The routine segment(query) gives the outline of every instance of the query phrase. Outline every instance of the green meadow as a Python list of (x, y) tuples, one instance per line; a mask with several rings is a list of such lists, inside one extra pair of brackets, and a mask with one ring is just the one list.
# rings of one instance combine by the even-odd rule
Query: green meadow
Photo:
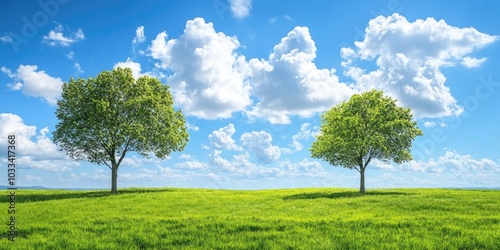
[(14, 243), (7, 240), (8, 222), (8, 195), (2, 195), (2, 219), (4, 226), (0, 249), (500, 249), (500, 191), (488, 190), (412, 189), (393, 189), (369, 190), (363, 195), (352, 189), (313, 188), (246, 191), (199, 189), (164, 188), (160, 189), (121, 189), (118, 195), (110, 195), (108, 191), (17, 190), (16, 219), (18, 233)]

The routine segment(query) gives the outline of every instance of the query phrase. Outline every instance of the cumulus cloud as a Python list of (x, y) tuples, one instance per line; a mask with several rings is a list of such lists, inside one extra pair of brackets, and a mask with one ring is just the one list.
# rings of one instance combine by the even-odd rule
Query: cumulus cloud
[(231, 160), (228, 160), (221, 156), (221, 151), (216, 150), (209, 155), (209, 164), (216, 170), (221, 170), (234, 177), (245, 178), (254, 180), (264, 178), (278, 178), (282, 180), (293, 180), (297, 178), (303, 180), (306, 178), (317, 181), (321, 179), (336, 179), (334, 175), (324, 169), (318, 161), (311, 161), (307, 159), (303, 159), (297, 162), (293, 162), (288, 160), (280, 161), (270, 166), (263, 166), (250, 162), (250, 155), (247, 153), (233, 155)]
[(217, 168), (222, 170), (232, 172), (237, 171), (237, 169), (238, 169), (236, 165), (232, 164), (227, 160), (222, 157), (221, 156), (222, 151), (220, 150), (213, 150), (212, 153), (210, 153), (208, 158), (210, 163)]
[(235, 128), (233, 124), (228, 124), (228, 125), (212, 132), (208, 137), (209, 139), (209, 149), (218, 150), (224, 149), (227, 150), (240, 150), (240, 148), (236, 143), (236, 142), (232, 137), (232, 135), (236, 132)]
[(221, 156), (221, 151), (215, 149), (209, 156), (209, 163), (217, 169), (219, 169), (229, 173), (233, 176), (249, 178), (258, 178), (276, 176), (283, 176), (285, 173), (277, 167), (262, 167), (250, 162), (250, 156), (248, 153), (244, 154), (240, 154), (234, 155), (232, 161), (229, 161)]
[(279, 147), (272, 145), (272, 136), (268, 133), (264, 131), (253, 131), (251, 132), (246, 132), (242, 134), (240, 138), (241, 144), (244, 149), (248, 150), (254, 154), (257, 158), (260, 163), (271, 163), (277, 160), (281, 156), (281, 151)]
[(307, 27), (296, 27), (283, 38), (270, 55), (268, 60), (250, 59), (249, 64), (252, 76), (252, 93), (259, 102), (246, 113), (251, 117), (262, 117), (274, 124), (287, 124), (291, 122), (290, 115), (298, 115), (302, 117), (310, 117), (318, 112), (322, 112), (351, 96), (356, 92), (345, 84), (341, 83), (335, 73), (335, 69), (318, 69), (314, 62), (316, 55), (316, 47)]
[(28, 96), (37, 97), (41, 98), (46, 101), (51, 105), (55, 105), (62, 91), (62, 87), (63, 81), (58, 77), (56, 78), (49, 75), (42, 70), (38, 70), (38, 67), (35, 65), (20, 65), (15, 74), (10, 70), (4, 67), (1, 68), (1, 71), (6, 74), (16, 82), (8, 84), (11, 90), (22, 90), (22, 93)]
[(184, 169), (189, 170), (200, 170), (207, 169), (208, 165), (206, 163), (194, 160), (190, 160), (192, 161), (188, 161), (177, 163), (175, 165), (176, 168)]
[(144, 27), (145, 26), (139, 26), (136, 30), (136, 35), (133, 39), (133, 44), (137, 44), (140, 43), (145, 42)]
[(136, 157), (127, 157), (123, 159), (121, 163), (121, 166), (134, 167), (140, 167), (141, 165), (141, 159), (140, 159)]
[(468, 68), (475, 68), (480, 67), (482, 63), (484, 63), (487, 59), (488, 58), (484, 57), (480, 59), (476, 58), (472, 58), (467, 56), (468, 57), (464, 57), (461, 62), (462, 65)]
[(282, 152), (288, 153), (292, 153), (303, 149), (303, 144), (299, 141), (303, 141), (311, 139), (319, 133), (319, 127), (317, 126), (311, 127), (311, 123), (303, 123), (300, 128), (300, 131), (296, 134), (292, 136), (292, 142), (289, 144), (290, 148), (281, 148)]
[[(412, 108), (417, 118), (428, 117), (438, 117), (458, 115), (464, 111), (451, 94), (449, 87), (445, 86), (446, 78), (440, 69), (446, 66), (454, 66), (460, 61), (474, 67), (482, 62), (471, 59), (464, 59), (465, 56), (494, 42), (498, 37), (482, 33), (473, 28), (460, 28), (448, 25), (444, 20), (436, 20), (432, 18), (410, 22), (404, 17), (396, 13), (388, 17), (380, 16), (370, 21), (365, 31), (364, 41), (355, 42), (355, 48), (341, 48), (341, 55), (343, 59), (342, 65), (345, 69), (344, 74), (354, 80), (357, 88), (361, 91), (369, 90), (374, 88), (382, 90), (399, 101), (400, 105)], [(355, 65), (358, 60), (374, 61), (378, 69), (372, 71), (367, 71)]]
[[(170, 74), (167, 81), (171, 84), (175, 102), (186, 114), (206, 119), (230, 118), (234, 112), (244, 112), (249, 119), (262, 118), (273, 124), (289, 124), (292, 116), (309, 117), (324, 111), (357, 93), (373, 89), (380, 89), (393, 98), (398, 99), (399, 105), (412, 108), (416, 118), (430, 118), (462, 114), (463, 109), (452, 95), (450, 90), (445, 84), (446, 78), (441, 71), (441, 67), (450, 67), (461, 63), (467, 67), (478, 67), (486, 58), (477, 59), (466, 56), (495, 41), (497, 37), (482, 33), (472, 28), (458, 28), (432, 18), (410, 22), (398, 13), (388, 17), (379, 16), (368, 23), (363, 41), (355, 42), (355, 48), (341, 48), (343, 74), (354, 81), (348, 84), (340, 81), (334, 69), (318, 68), (314, 61), (316, 57), (316, 47), (307, 27), (296, 27), (285, 36), (274, 48), (267, 59), (254, 58), (248, 61), (236, 52), (240, 45), (236, 37), (231, 37), (215, 30), (212, 23), (207, 23), (201, 18), (196, 18), (187, 22), (183, 33), (179, 38), (167, 39), (168, 35), (162, 31), (152, 42), (148, 49), (150, 56), (158, 60), (157, 67), (166, 70)], [(371, 71), (358, 66), (363, 61), (374, 61), (377, 68)]]
[(318, 161), (310, 161), (305, 158), (298, 162), (292, 162), (288, 160), (283, 161), (279, 163), (280, 168), (281, 168), (289, 175), (300, 177), (316, 177), (329, 178), (332, 174), (327, 172)]
[(199, 131), (200, 128), (197, 126), (188, 122), (186, 122), (186, 126), (188, 130), (190, 130), (195, 131), (193, 132)]
[(500, 165), (492, 160), (487, 158), (477, 159), (472, 158), (470, 155), (462, 155), (453, 150), (448, 149), (444, 155), (438, 157), (437, 159), (431, 158), (426, 161), (420, 160), (413, 160), (400, 164), (382, 162), (376, 159), (369, 165), (371, 169), (395, 171), (399, 169), (414, 172), (425, 173), (431, 175), (439, 174), (439, 178), (447, 176), (451, 173), (456, 173), (458, 172), (466, 175), (470, 175), (491, 173), (491, 174), (500, 172)]
[(50, 31), (48, 35), (43, 36), (43, 41), (49, 45), (54, 47), (57, 46), (67, 47), (74, 43), (75, 42), (85, 39), (85, 36), (81, 28), (78, 29), (77, 32), (70, 34), (72, 35), (66, 36), (64, 34), (64, 29), (62, 25), (58, 24), (54, 29)]
[(139, 156), (130, 152), (129, 152), (126, 157), (122, 160), (121, 166), (128, 167), (137, 168), (145, 166), (152, 164), (158, 167), (159, 166), (163, 163), (171, 159), (172, 158), (170, 155), (163, 159), (157, 157), (153, 154), (152, 153), (148, 154), (148, 157), (145, 157)]
[[(16, 147), (16, 165), (22, 168), (26, 168), (56, 171), (63, 171), (80, 164), (69, 159), (63, 152), (59, 151), (57, 147), (47, 135), (49, 133), (49, 129), (45, 127), (37, 131), (37, 127), (24, 124), (23, 120), (18, 115), (7, 113), (0, 113), (0, 138), (6, 138), (10, 135), (15, 135)], [(1, 140), (0, 145), (3, 155), (6, 155), (7, 144), (7, 140)]]
[(201, 17), (187, 21), (184, 32), (179, 38), (167, 40), (166, 32), (159, 33), (149, 47), (150, 56), (160, 61), (159, 67), (173, 71), (173, 73), (167, 80), (171, 86), (175, 103), (180, 106), (185, 114), (207, 119), (227, 118), (231, 117), (233, 112), (242, 111), (251, 104), (250, 93), (250, 87), (246, 78), (246, 62), (244, 56), (239, 55), (235, 52), (240, 46), (236, 37), (231, 37), (215, 30), (212, 23), (206, 23)]
[(437, 159), (430, 159), (427, 161), (412, 161), (401, 164), (401, 168), (412, 171), (417, 172), (434, 172), (453, 171), (472, 172), (495, 171), (500, 171), (500, 165), (492, 160), (484, 158), (478, 160), (473, 158), (469, 155), (459, 155), (456, 151), (448, 150), (443, 157), (442, 155)]
[(132, 72), (133, 76), (136, 80), (142, 76), (145, 75), (141, 73), (141, 67), (140, 63), (135, 62), (129, 58), (126, 58), (128, 59), (124, 62), (119, 62), (114, 64), (113, 69), (119, 68), (130, 68)]
[[(144, 34), (144, 26), (139, 26), (136, 30), (136, 34), (134, 38), (132, 40), (132, 50), (135, 56), (136, 50), (136, 46), (137, 48), (138, 44), (145, 42), (146, 38)], [(139, 54), (143, 55), (142, 54), (145, 52), (141, 50), (139, 50)]]
[(240, 19), (247, 17), (250, 13), (251, 7), (252, 9), (251, 2), (253, 1), (249, 0), (229, 0), (230, 7), (232, 14), (236, 17)]
[(133, 167), (138, 168), (142, 166), (151, 162), (152, 162), (152, 158), (147, 158), (139, 157), (135, 155), (131, 155), (133, 156), (128, 156), (123, 159), (121, 165), (123, 167)]

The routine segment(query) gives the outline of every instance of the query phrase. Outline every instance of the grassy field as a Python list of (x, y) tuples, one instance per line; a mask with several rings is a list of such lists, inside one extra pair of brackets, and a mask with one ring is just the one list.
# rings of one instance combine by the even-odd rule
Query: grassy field
[[(19, 231), (15, 242), (9, 242), (5, 235), (0, 242), (0, 249), (500, 249), (500, 191), (484, 190), (408, 189), (369, 190), (364, 196), (351, 189), (323, 189), (295, 189), (248, 191), (237, 191), (194, 189), (122, 189), (119, 195), (109, 195), (109, 191), (49, 191), (17, 190), (16, 221)], [(4, 227), (3, 234), (7, 235), (9, 216), (7, 212), (9, 196), (1, 195)]]

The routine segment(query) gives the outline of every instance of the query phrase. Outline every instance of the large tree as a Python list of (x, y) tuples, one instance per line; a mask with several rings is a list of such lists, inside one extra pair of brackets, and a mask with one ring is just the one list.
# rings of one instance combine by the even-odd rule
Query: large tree
[(411, 160), (411, 145), (415, 137), (423, 134), (417, 126), (416, 122), (412, 120), (412, 114), (410, 109), (398, 107), (395, 100), (385, 96), (381, 91), (372, 90), (361, 94), (353, 95), (350, 100), (333, 107), (324, 113), (321, 118), (322, 122), (319, 134), (310, 149), (313, 158), (321, 158), (333, 165), (356, 170), (360, 173), (360, 193), (365, 193), (365, 171), (371, 160), (378, 159), (387, 162), (392, 161), (399, 163)]
[(168, 86), (161, 83), (158, 79), (147, 76), (135, 80), (130, 69), (118, 68), (112, 71), (103, 71), (95, 78), (81, 79), (71, 79), (62, 85), (62, 97), (57, 103), (56, 115), (59, 121), (53, 134), (53, 141), (72, 158), (79, 161), (83, 160), (100, 165), (105, 165), (111, 169), (111, 192), (116, 194), (118, 169), (126, 154), (133, 151), (145, 157), (152, 153), (156, 156), (163, 159), (173, 151), (182, 151), (188, 140), (184, 117), (180, 110), (175, 111), (173, 107), (173, 100)]

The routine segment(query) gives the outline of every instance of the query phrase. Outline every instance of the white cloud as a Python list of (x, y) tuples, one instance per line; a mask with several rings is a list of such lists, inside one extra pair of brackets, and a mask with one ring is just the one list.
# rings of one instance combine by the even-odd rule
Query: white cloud
[(65, 55), (69, 58), (67, 59), (72, 59), (70, 60), (74, 59), (74, 53), (75, 52), (71, 51)]
[(194, 132), (199, 131), (200, 128), (197, 126), (188, 122), (186, 122), (187, 129), (189, 130), (196, 131)]
[[(27, 126), (18, 115), (7, 113), (0, 113), (0, 138), (6, 138), (10, 135), (15, 135), (16, 157), (16, 165), (21, 168), (28, 168), (55, 171), (64, 171), (74, 166), (78, 166), (78, 163), (68, 158), (63, 152), (59, 151), (57, 147), (47, 135), (49, 131), (47, 127), (40, 129), (38, 133), (36, 126)], [(3, 155), (6, 155), (7, 144), (7, 140), (0, 140), (0, 147)]]
[(232, 139), (232, 135), (236, 132), (235, 128), (233, 124), (228, 124), (228, 125), (212, 132), (208, 137), (209, 139), (209, 148), (211, 149), (218, 150), (222, 149), (231, 150), (240, 150), (240, 149), (233, 138)]
[(463, 58), (461, 64), (466, 67), (469, 68), (476, 68), (480, 66), (481, 66), (481, 64), (485, 62), (487, 59), (486, 57), (480, 58), (482, 59), (472, 58), (467, 56)]
[(0, 41), (2, 41), (2, 43), (12, 43), (13, 41), (13, 40), (8, 34), (4, 34), (4, 35), (0, 37)]
[(325, 170), (318, 161), (311, 161), (304, 159), (298, 162), (292, 162), (288, 160), (281, 161), (269, 166), (261, 166), (250, 162), (250, 157), (249, 153), (233, 155), (232, 160), (227, 160), (221, 156), (221, 151), (215, 150), (209, 157), (209, 162), (214, 170), (221, 170), (235, 177), (242, 178), (246, 178), (254, 180), (260, 180), (263, 178), (278, 178), (287, 182), (292, 180), (296, 181), (298, 177), (301, 180), (317, 181), (321, 179), (336, 179), (334, 175)]
[(16, 74), (15, 74), (9, 69), (3, 66), (0, 69), (3, 73), (4, 73), (10, 78), (15, 78), (16, 76)]
[(318, 161), (310, 161), (305, 158), (298, 162), (291, 162), (287, 160), (280, 162), (279, 165), (287, 175), (295, 176), (300, 178), (307, 177), (312, 177), (331, 178), (332, 174), (326, 171)]
[(233, 164), (232, 164), (228, 161), (219, 155), (223, 152), (219, 150), (213, 150), (211, 154), (209, 154), (209, 162), (214, 166), (225, 171), (229, 171), (232, 172), (237, 171), (237, 167)]
[(209, 163), (217, 169), (219, 169), (229, 173), (234, 176), (238, 177), (253, 178), (274, 177), (279, 176), (283, 176), (285, 173), (277, 167), (264, 167), (258, 166), (250, 162), (249, 157), (250, 159), (250, 154), (241, 154), (233, 155), (233, 160), (229, 161), (220, 156), (221, 152), (222, 151), (214, 150), (212, 154), (209, 155)]
[[(459, 63), (480, 64), (475, 60), (464, 60), (465, 56), (495, 41), (497, 37), (481, 33), (472, 28), (457, 28), (431, 18), (410, 23), (402, 16), (395, 14), (389, 17), (380, 16), (370, 21), (363, 41), (355, 42), (356, 48), (341, 48), (341, 55), (344, 60), (341, 64), (344, 69), (344, 74), (355, 81), (349, 85), (340, 81), (334, 69), (319, 69), (314, 62), (316, 55), (316, 47), (307, 27), (296, 27), (275, 46), (268, 59), (252, 59), (247, 62), (244, 57), (235, 52), (240, 46), (236, 37), (230, 37), (214, 30), (212, 23), (206, 23), (201, 17), (188, 21), (183, 34), (178, 39), (168, 39), (165, 32), (159, 33), (148, 49), (151, 57), (159, 60), (158, 66), (171, 74), (167, 80), (171, 85), (175, 102), (186, 114), (206, 119), (230, 118), (234, 112), (243, 111), (249, 119), (262, 118), (274, 124), (289, 124), (292, 116), (309, 117), (324, 111), (357, 93), (375, 88), (382, 90), (389, 96), (398, 99), (399, 105), (412, 108), (416, 118), (458, 115), (463, 111), (445, 84), (446, 78), (439, 68), (446, 66), (453, 66)], [(356, 66), (357, 61), (374, 60), (378, 69), (371, 71)]]
[(316, 46), (310, 35), (307, 27), (296, 27), (276, 45), (268, 60), (251, 59), (249, 63), (252, 72), (253, 94), (259, 101), (247, 114), (251, 117), (262, 117), (274, 124), (287, 124), (291, 122), (290, 115), (298, 115), (302, 117), (309, 117), (319, 112), (323, 112), (332, 106), (348, 98), (355, 92), (345, 84), (341, 83), (335, 73), (335, 69), (318, 69), (314, 62), (316, 55)]
[(177, 163), (175, 165), (176, 168), (184, 169), (189, 170), (200, 170), (207, 169), (208, 167), (208, 165), (206, 163), (194, 160), (190, 160), (192, 161), (188, 161)]
[(475, 172), (480, 173), (486, 171), (500, 171), (500, 165), (497, 163), (489, 159), (483, 158), (479, 160), (474, 159), (469, 155), (459, 155), (456, 151), (448, 150), (444, 156), (440, 156), (437, 160), (431, 159), (427, 161), (414, 161), (414, 160), (404, 163), (400, 165), (403, 169), (412, 171), (417, 172), (422, 172), (439, 173), (444, 171), (471, 172)]
[(431, 128), (436, 126), (436, 123), (432, 121), (426, 121), (425, 123), (424, 121), (424, 126), (427, 128)]
[[(102, 172), (94, 172), (91, 174), (85, 173), (87, 172), (84, 172), (80, 173), (71, 173), (69, 176), (69, 180), (70, 182), (74, 182), (76, 180), (82, 180), (89, 181), (87, 180), (100, 181), (109, 181), (109, 175)], [(121, 179), (122, 175), (119, 171), (118, 175), (121, 181)]]
[(38, 67), (35, 65), (20, 65), (16, 73), (14, 73), (4, 67), (0, 70), (16, 81), (17, 82), (7, 85), (13, 90), (22, 90), (22, 93), (28, 96), (36, 97), (40, 97), (46, 101), (51, 105), (55, 105), (62, 91), (62, 87), (63, 81), (58, 77), (56, 78), (49, 75), (42, 70), (37, 71)]
[(72, 43), (85, 39), (85, 35), (80, 27), (77, 32), (72, 34), (70, 35), (72, 36), (65, 36), (63, 33), (64, 29), (62, 25), (58, 24), (54, 29), (50, 31), (48, 35), (44, 36), (43, 39), (44, 42), (51, 46), (60, 46), (67, 47), (71, 45)]
[(370, 163), (368, 168), (371, 169), (382, 170), (391, 171), (395, 171), (396, 169), (396, 165), (390, 162), (385, 162), (378, 159), (372, 159)]
[(319, 132), (319, 127), (316, 126), (311, 129), (311, 124), (309, 123), (303, 123), (300, 128), (300, 131), (296, 134), (292, 136), (292, 142), (289, 144), (290, 148), (281, 148), (282, 152), (288, 153), (292, 153), (303, 149), (303, 145), (300, 141), (308, 140), (312, 138), (318, 134)]
[[(136, 30), (136, 34), (132, 41), (132, 50), (135, 56), (136, 51), (136, 48), (138, 44), (145, 42), (146, 38), (144, 34), (144, 26), (139, 26)], [(139, 54), (144, 54), (144, 52), (145, 51), (139, 50)]]
[(140, 63), (135, 62), (129, 58), (126, 58), (128, 59), (124, 62), (119, 62), (114, 64), (113, 69), (115, 69), (119, 67), (122, 68), (130, 68), (132, 72), (133, 76), (136, 80), (146, 74), (141, 74), (141, 67)]
[(79, 63), (75, 62), (74, 65), (74, 67), (77, 73), (82, 73), (84, 72), (81, 67)]
[(220, 32), (215, 31), (212, 23), (206, 23), (201, 17), (187, 21), (184, 32), (179, 38), (167, 40), (167, 34), (163, 32), (159, 34), (148, 49), (152, 58), (160, 60), (159, 66), (164, 69), (169, 69), (174, 72), (167, 80), (171, 86), (175, 104), (180, 106), (185, 114), (207, 119), (230, 118), (233, 112), (242, 111), (251, 104), (250, 95), (250, 88), (246, 79), (246, 62), (244, 56), (239, 55), (234, 51), (240, 47), (237, 37), (230, 37)]
[(428, 128), (432, 128), (438, 126), (442, 127), (446, 127), (449, 126), (445, 123), (441, 122), (428, 121), (425, 121), (424, 124), (425, 127)]
[(455, 175), (457, 172), (465, 175), (475, 175), (492, 174), (500, 172), (500, 164), (486, 158), (478, 159), (480, 160), (474, 159), (469, 155), (461, 155), (454, 151), (448, 149), (443, 156), (441, 156), (436, 159), (432, 158), (426, 161), (419, 160), (419, 161), (412, 160), (401, 164), (389, 163), (385, 163), (376, 159), (370, 163), (369, 168), (380, 170), (396, 171), (400, 169), (413, 172), (425, 173), (428, 174), (428, 178), (432, 178), (436, 181), (440, 179), (443, 180), (451, 175)]
[(242, 147), (252, 152), (257, 158), (260, 163), (271, 163), (277, 160), (281, 156), (281, 151), (279, 147), (272, 145), (272, 136), (268, 133), (264, 131), (253, 131), (251, 132), (246, 132), (241, 135), (240, 139)]
[(167, 161), (171, 159), (170, 155), (168, 156), (164, 159), (157, 158), (153, 153), (148, 154), (148, 157), (144, 157), (129, 153), (128, 154), (123, 160), (120, 166), (137, 168), (152, 164), (158, 166)]
[(76, 41), (85, 39), (85, 36), (82, 29), (80, 27), (77, 32), (76, 32), (74, 36)]
[[(408, 22), (406, 18), (398, 14), (386, 17), (380, 16), (371, 20), (365, 31), (364, 41), (355, 42), (356, 49), (342, 48), (341, 55), (344, 60), (341, 65), (345, 68), (344, 74), (354, 80), (357, 88), (361, 91), (369, 90), (374, 88), (382, 90), (399, 101), (400, 105), (411, 108), (417, 118), (428, 117), (439, 117), (455, 115), (459, 115), (463, 110), (451, 94), (450, 90), (445, 84), (446, 78), (439, 68), (447, 66), (453, 66), (467, 55), (495, 41), (498, 37), (482, 33), (473, 28), (459, 28), (449, 25), (443, 20), (437, 21), (433, 18)], [(357, 60), (374, 60), (378, 70), (368, 71), (352, 64)]]
[(133, 39), (133, 41), (132, 41), (134, 45), (140, 43), (145, 42), (144, 27), (145, 26), (139, 26), (136, 30), (136, 35)]
[(251, 4), (252, 1), (250, 0), (228, 0), (229, 2), (231, 11), (234, 16), (240, 19), (244, 18), (248, 16), (252, 7)]
[(135, 156), (129, 157), (125, 157), (122, 161), (120, 166), (133, 167), (138, 167), (136, 168), (143, 166), (144, 162), (145, 163), (143, 158), (140, 158), (134, 155)]
[[(274, 17), (268, 19), (268, 22), (272, 24), (276, 22), (278, 19), (278, 18), (274, 16)], [(286, 15), (285, 16), (284, 14), (283, 19), (287, 21), (291, 21), (293, 19), (290, 16)]]
[(192, 156), (189, 154), (182, 154), (178, 157), (181, 159), (192, 159)]

